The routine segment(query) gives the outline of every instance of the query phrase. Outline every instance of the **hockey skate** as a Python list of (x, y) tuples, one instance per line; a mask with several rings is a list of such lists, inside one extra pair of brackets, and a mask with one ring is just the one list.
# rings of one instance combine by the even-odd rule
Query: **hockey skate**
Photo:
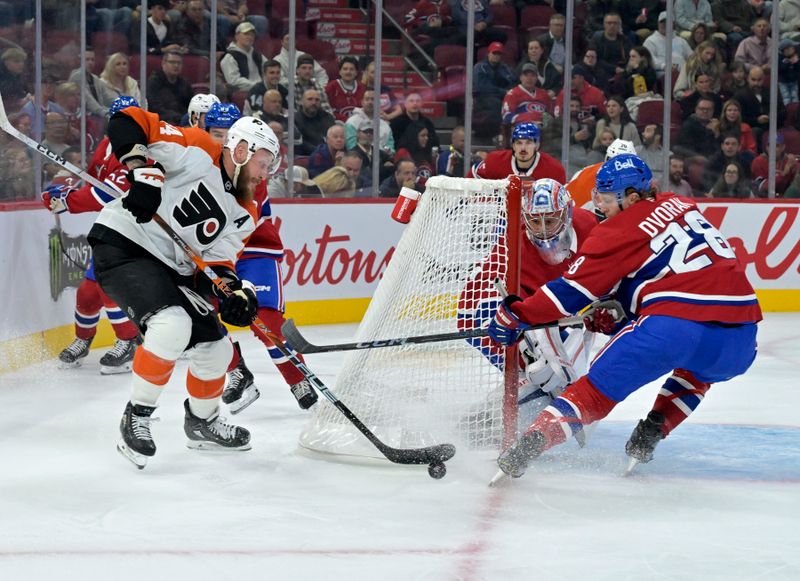
[(629, 465), (625, 473), (626, 476), (630, 474), (638, 463), (649, 463), (653, 458), (654, 450), (660, 440), (664, 439), (663, 428), (666, 419), (663, 414), (655, 411), (650, 411), (645, 420), (640, 420), (634, 430), (625, 446), (626, 453), (630, 458)]
[(240, 359), (239, 363), (228, 375), (228, 384), (223, 393), (222, 400), (228, 407), (231, 414), (237, 414), (247, 407), (260, 397), (260, 393), (254, 383), (254, 376), (246, 366), (243, 360)]
[(64, 369), (75, 368), (81, 366), (81, 359), (85, 358), (88, 354), (94, 337), (87, 339), (82, 339), (76, 337), (71, 344), (59, 353), (59, 368)]
[(300, 408), (306, 410), (313, 406), (318, 400), (318, 395), (308, 379), (304, 379), (290, 386), (290, 390), (296, 399)]
[(159, 419), (151, 417), (156, 407), (133, 404), (129, 401), (120, 422), (120, 430), (122, 438), (117, 445), (118, 451), (140, 469), (143, 469), (146, 465), (148, 457), (152, 457), (156, 453), (156, 448), (150, 432), (150, 424)]
[(524, 474), (530, 461), (538, 457), (543, 452), (545, 444), (545, 436), (540, 432), (534, 431), (524, 435), (501, 454), (498, 458), (497, 463), (500, 470), (490, 482), (490, 486), (494, 486), (504, 481), (509, 477), (514, 478), (519, 478)]
[(99, 362), (101, 366), (100, 373), (104, 375), (118, 374), (132, 371), (132, 362), (137, 347), (140, 343), (139, 338), (128, 340), (117, 339), (114, 347), (104, 354), (101, 358)]
[(208, 419), (198, 418), (191, 412), (188, 399), (184, 401), (185, 417), (184, 430), (187, 437), (187, 448), (203, 450), (218, 450), (222, 449), (243, 451), (251, 449), (250, 438), (250, 433), (246, 428), (225, 423), (225, 418), (220, 417), (218, 411)]

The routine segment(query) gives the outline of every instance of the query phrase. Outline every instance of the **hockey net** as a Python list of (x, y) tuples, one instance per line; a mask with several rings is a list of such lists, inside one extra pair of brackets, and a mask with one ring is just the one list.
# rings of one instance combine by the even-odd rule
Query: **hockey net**
[[(403, 234), (356, 333), (356, 342), (452, 332), (486, 324), (498, 297), (492, 281), (498, 277), (510, 292), (517, 292), (519, 267), (519, 178), (492, 181), (438, 176), (429, 179), (417, 208)], [(505, 360), (516, 361), (516, 349), (499, 349), (486, 338), (473, 340), (474, 345), (462, 340), (355, 351), (347, 353), (333, 392), (387, 445), (404, 448), (425, 446), (448, 441), (472, 448), (498, 448), (515, 435), (517, 367), (506, 370)], [(300, 438), (300, 446), (314, 451), (358, 458), (383, 458), (334, 406), (317, 405)]]

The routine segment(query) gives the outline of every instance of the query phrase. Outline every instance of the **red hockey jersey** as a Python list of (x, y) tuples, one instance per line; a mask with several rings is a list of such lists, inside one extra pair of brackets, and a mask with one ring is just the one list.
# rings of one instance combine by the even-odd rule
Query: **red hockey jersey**
[(523, 122), (533, 122), (541, 125), (544, 120), (545, 114), (552, 115), (553, 111), (553, 102), (546, 90), (537, 87), (531, 93), (520, 84), (508, 91), (503, 100), (501, 112), (503, 122), (512, 125)]
[(475, 177), (485, 179), (504, 179), (511, 175), (529, 176), (535, 179), (552, 178), (562, 184), (566, 183), (566, 175), (563, 165), (555, 158), (544, 152), (538, 152), (532, 166), (524, 171), (517, 168), (512, 150), (502, 150), (489, 153), (485, 160), (471, 169), (467, 177)]
[(350, 116), (356, 107), (361, 107), (363, 96), (366, 88), (361, 82), (356, 82), (354, 90), (349, 90), (345, 88), (340, 79), (334, 79), (327, 84), (325, 91), (336, 120), (345, 122)]
[(762, 317), (755, 293), (745, 275), (744, 268), (723, 236), (702, 215), (692, 200), (678, 197), (671, 193), (660, 193), (655, 200), (640, 201), (597, 226), (586, 241), (581, 252), (563, 276), (543, 286), (531, 297), (512, 306), (512, 310), (525, 322), (533, 324), (548, 322), (576, 312), (596, 300), (613, 292), (630, 316), (649, 315), (663, 315), (700, 322), (741, 323), (759, 322)]
[(265, 181), (258, 186), (254, 195), (254, 200), (257, 205), (257, 213), (258, 217), (256, 229), (247, 241), (243, 251), (238, 261), (258, 258), (271, 258), (280, 262), (283, 258), (283, 247), (279, 232), (274, 222), (271, 212), (271, 206)]

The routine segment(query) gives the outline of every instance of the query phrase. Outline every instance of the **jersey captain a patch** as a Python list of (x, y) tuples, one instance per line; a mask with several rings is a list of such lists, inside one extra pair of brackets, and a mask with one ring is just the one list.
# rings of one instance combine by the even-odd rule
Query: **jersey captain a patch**
[(222, 231), (227, 223), (226, 213), (220, 206), (214, 196), (201, 181), (197, 187), (185, 198), (176, 205), (173, 210), (173, 216), (179, 225), (185, 228), (196, 226), (195, 235), (198, 241), (204, 245), (211, 244)]

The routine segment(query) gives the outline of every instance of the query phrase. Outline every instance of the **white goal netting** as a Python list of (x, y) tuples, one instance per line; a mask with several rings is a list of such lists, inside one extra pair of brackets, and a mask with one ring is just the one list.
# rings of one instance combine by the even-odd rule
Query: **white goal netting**
[[(431, 178), (382, 278), (354, 340), (367, 341), (452, 332), (488, 323), (485, 319), (498, 299), (491, 282), (496, 276), (505, 282), (509, 254), (505, 235), (507, 223), (507, 180), (495, 181), (439, 177)], [(462, 340), (354, 351), (347, 353), (333, 391), (384, 443), (396, 447), (420, 447), (448, 441), (474, 448), (499, 447), (503, 433), (504, 351), (497, 349), (486, 339), (474, 339), (475, 345)], [(383, 458), (380, 454), (333, 405), (316, 405), (309, 423), (299, 437), (302, 448), (344, 456)]]

